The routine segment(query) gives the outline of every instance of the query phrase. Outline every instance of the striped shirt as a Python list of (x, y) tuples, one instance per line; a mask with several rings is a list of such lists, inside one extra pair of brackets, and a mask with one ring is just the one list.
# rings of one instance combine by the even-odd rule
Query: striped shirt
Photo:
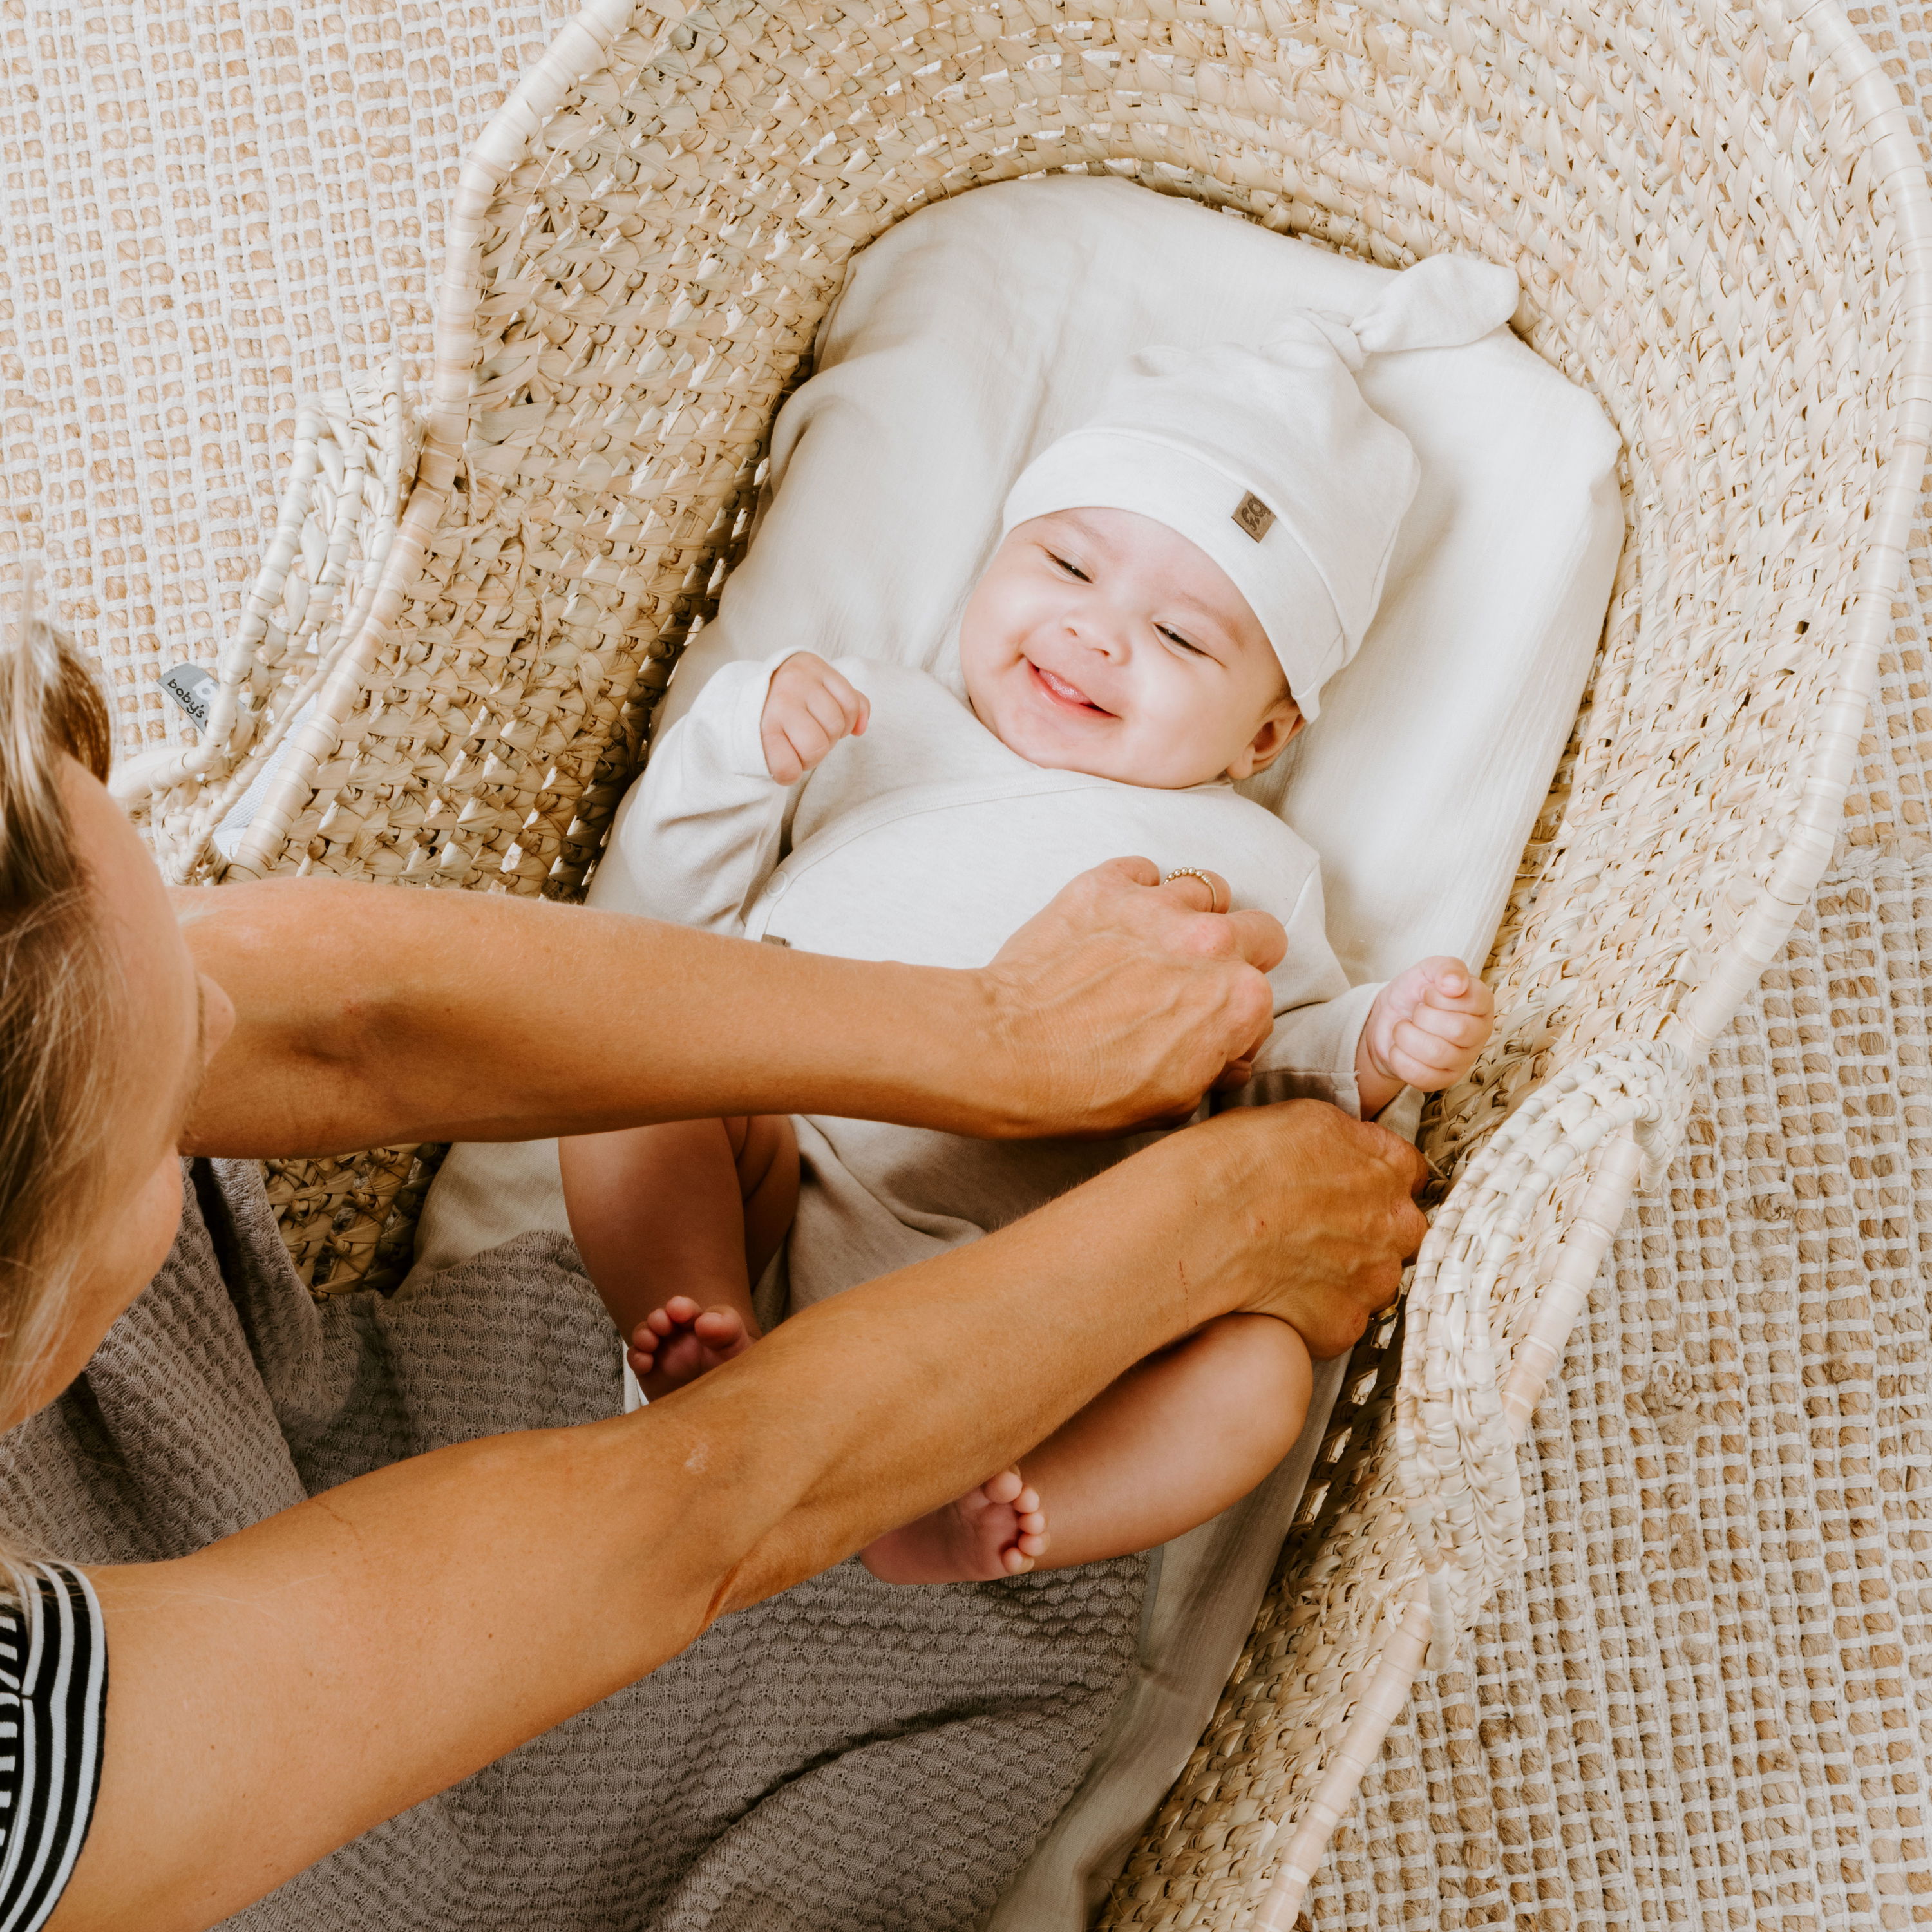
[(59, 1900), (85, 1841), (98, 1792), (107, 1674), (105, 1641), (99, 1606), (86, 1576), (63, 1564), (34, 1562), (0, 1568), (0, 1932), (38, 1932)]

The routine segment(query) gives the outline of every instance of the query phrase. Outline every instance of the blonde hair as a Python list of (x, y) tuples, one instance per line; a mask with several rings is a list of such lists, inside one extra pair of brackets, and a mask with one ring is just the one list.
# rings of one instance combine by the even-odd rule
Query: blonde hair
[(0, 1415), (13, 1415), (58, 1334), (89, 1219), (97, 1204), (108, 1082), (113, 968), (92, 902), (87, 868), (75, 850), (61, 778), (68, 756), (104, 780), (112, 762), (112, 725), (106, 697), (69, 636), (34, 616), (28, 604), (0, 637)]

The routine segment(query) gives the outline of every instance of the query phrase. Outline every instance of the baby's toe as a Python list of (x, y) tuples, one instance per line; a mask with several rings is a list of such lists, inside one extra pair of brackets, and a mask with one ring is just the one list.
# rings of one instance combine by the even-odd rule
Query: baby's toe
[(1050, 1544), (1050, 1538), (1044, 1533), (1029, 1533), (1022, 1534), (1017, 1540), (1014, 1546), (1028, 1559), (1036, 1559), (1046, 1552)]
[(998, 1504), (1015, 1504), (1024, 1492), (1025, 1486), (1018, 1472), (1010, 1468), (1002, 1472), (987, 1481), (982, 1486), (983, 1492), (989, 1502)]
[(1016, 1528), (1023, 1534), (1036, 1535), (1043, 1533), (1047, 1527), (1047, 1519), (1045, 1514), (1036, 1509), (1018, 1512), (1016, 1515)]

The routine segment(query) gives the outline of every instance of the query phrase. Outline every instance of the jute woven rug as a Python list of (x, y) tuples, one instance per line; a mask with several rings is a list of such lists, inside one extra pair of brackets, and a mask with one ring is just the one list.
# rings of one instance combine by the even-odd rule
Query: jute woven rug
[[(1339, 1838), (1310, 1908), (1326, 1928), (1894, 1928), (1932, 1924), (1932, 1317), (1923, 1276), (1932, 1256), (1932, 561), (1922, 526), (1838, 855), (1791, 945), (1713, 1056), (1686, 1152), (1624, 1232), (1526, 1450), (1533, 1561), (1448, 1670), (1422, 1683)], [(46, 598), (112, 670), (130, 743), (183, 734), (156, 679), (171, 664), (212, 662), (262, 550), (301, 398), (396, 354), (413, 380), (427, 354), (430, 282), (458, 160), (490, 110), (569, 10), (562, 4), (153, 0), (80, 10), (8, 0), (0, 32), (0, 552), (45, 558)], [(1916, 7), (1852, 13), (1916, 101), (1932, 100), (1932, 19)]]

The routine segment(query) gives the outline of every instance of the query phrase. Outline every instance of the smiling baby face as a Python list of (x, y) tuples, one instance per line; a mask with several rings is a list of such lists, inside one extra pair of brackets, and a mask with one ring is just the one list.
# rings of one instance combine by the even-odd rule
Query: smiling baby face
[(1040, 767), (1073, 770), (1152, 788), (1182, 788), (1222, 777), (1244, 778), (1274, 761), (1303, 723), (1268, 639), (1234, 584), (1202, 549), (1164, 524), (1130, 512), (1090, 508), (1059, 512), (1019, 524), (1008, 533), (968, 601), (960, 638), (962, 674), (975, 715), (1010, 748)]

